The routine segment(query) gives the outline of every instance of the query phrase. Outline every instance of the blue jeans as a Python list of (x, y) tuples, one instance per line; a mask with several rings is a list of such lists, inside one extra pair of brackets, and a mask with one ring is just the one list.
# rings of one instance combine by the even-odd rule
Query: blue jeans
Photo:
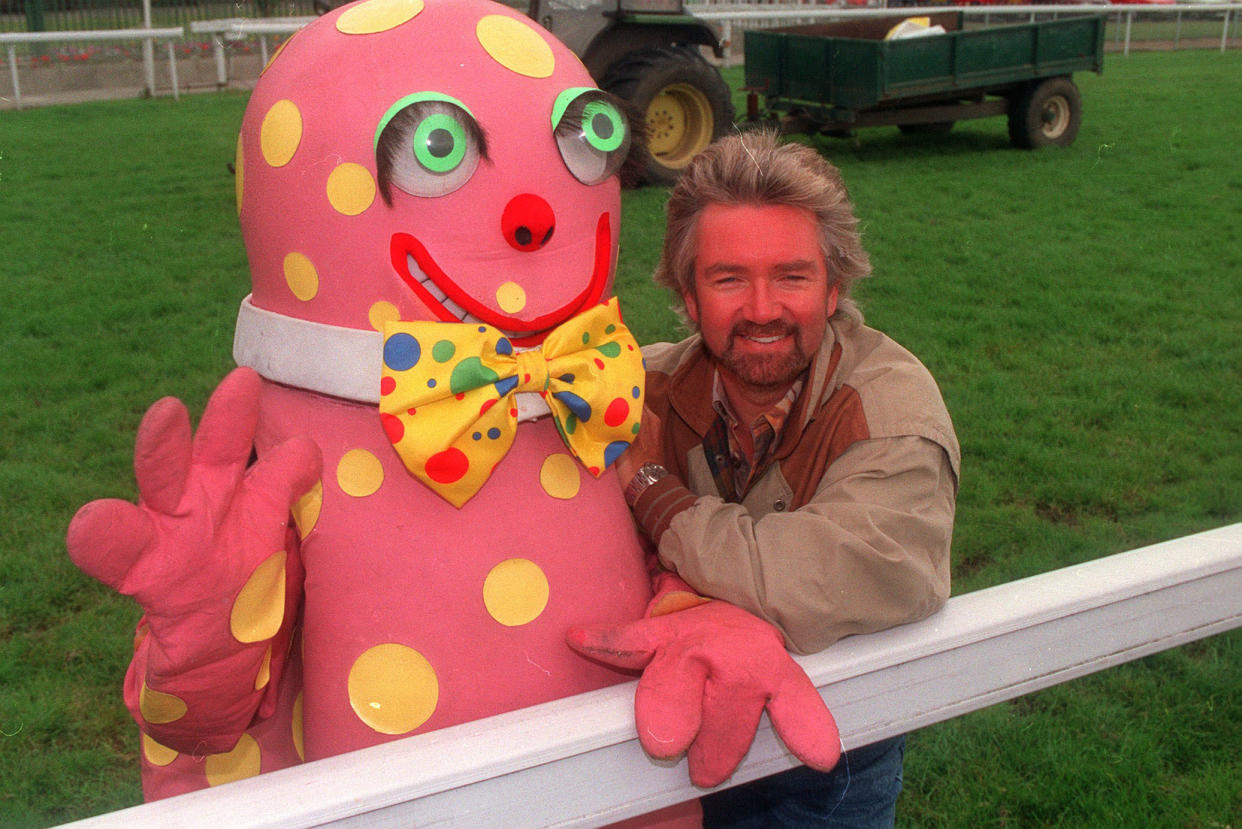
[(772, 827), (846, 827), (853, 829), (876, 829), (894, 826), (896, 799), (901, 791), (905, 739), (904, 735), (846, 752), (834, 769), (827, 773), (801, 767), (702, 797), (704, 829), (768, 829)]

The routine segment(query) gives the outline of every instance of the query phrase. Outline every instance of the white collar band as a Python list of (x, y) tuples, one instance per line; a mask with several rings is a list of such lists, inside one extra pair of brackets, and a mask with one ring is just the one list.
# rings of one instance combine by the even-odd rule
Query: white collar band
[[(233, 355), (237, 365), (252, 368), (265, 379), (285, 385), (362, 403), (379, 404), (383, 338), (380, 332), (329, 325), (287, 316), (256, 307), (248, 295), (241, 303), (236, 324)], [(531, 420), (549, 413), (547, 404), (538, 393), (523, 392), (516, 395), (519, 421)]]

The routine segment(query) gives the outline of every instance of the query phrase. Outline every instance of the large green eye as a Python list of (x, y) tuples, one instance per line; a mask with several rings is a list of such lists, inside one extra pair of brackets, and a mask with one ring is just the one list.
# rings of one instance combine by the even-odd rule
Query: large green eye
[(617, 102), (602, 90), (590, 88), (573, 88), (560, 93), (554, 105), (552, 123), (559, 151), (568, 169), (579, 181), (589, 185), (599, 184), (615, 174), (625, 160), (630, 144), (630, 132), (626, 118)]
[(486, 148), (481, 129), (464, 104), (448, 96), (426, 92), (407, 96), (391, 106), (377, 128), (375, 143), (379, 182), (386, 199), (390, 198), (390, 185), (415, 196), (442, 196), (460, 188), (473, 174), (481, 158), (486, 158)]

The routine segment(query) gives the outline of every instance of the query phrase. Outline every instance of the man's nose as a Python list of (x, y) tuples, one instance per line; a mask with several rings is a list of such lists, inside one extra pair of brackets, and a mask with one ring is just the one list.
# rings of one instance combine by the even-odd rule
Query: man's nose
[(751, 284), (746, 310), (752, 322), (762, 323), (769, 322), (780, 317), (783, 312), (779, 302), (770, 287), (762, 279)]

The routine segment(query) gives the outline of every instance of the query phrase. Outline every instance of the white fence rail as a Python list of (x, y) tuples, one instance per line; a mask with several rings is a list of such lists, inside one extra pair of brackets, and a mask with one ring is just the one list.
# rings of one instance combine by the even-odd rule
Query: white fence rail
[[(1106, 14), (1117, 19), (1115, 38), (1127, 56), (1131, 50), (1134, 17), (1176, 21), (1174, 44), (1180, 43), (1183, 18), (1187, 15), (1221, 15), (1219, 47), (1223, 53), (1232, 39), (1236, 42), (1242, 13), (1242, 3), (1186, 3), (1171, 5), (1060, 4), (1056, 5), (905, 7), (856, 9), (828, 5), (782, 2), (767, 4), (716, 1), (687, 4), (687, 10), (699, 17), (720, 25), (725, 43), (732, 42), (736, 33), (745, 29), (817, 21), (900, 14), (923, 14), (946, 11), (961, 11), (969, 18), (982, 18), (985, 23), (994, 18), (1052, 16), (1090, 12)], [(169, 69), (174, 97), (180, 94), (173, 41), (183, 39), (187, 34), (182, 28), (143, 28), (118, 30), (0, 33), (0, 44), (7, 45), (9, 66), (15, 102), (20, 110), (22, 103), (16, 45), (53, 42), (97, 42), (140, 40), (144, 43), (144, 67), (148, 94), (155, 95), (152, 43), (156, 41), (167, 41)], [(190, 36), (210, 35), (212, 39), (217, 85), (223, 87), (231, 82), (226, 51), (229, 43), (258, 36), (263, 64), (268, 60), (268, 36), (292, 34), (315, 18), (311, 17), (283, 18), (233, 18), (191, 22), (189, 29)], [(740, 63), (740, 52), (733, 50), (725, 63)]]
[[(1168, 648), (1242, 626), (1242, 524), (1236, 524), (956, 597), (939, 613), (925, 621), (876, 634), (848, 638), (819, 654), (799, 659), (837, 717), (846, 747), (854, 747), (925, 726)], [(702, 792), (689, 785), (684, 764), (662, 765), (647, 758), (636, 741), (632, 717), (633, 683), (586, 694), (80, 822), (83, 827), (256, 826), (454, 826), (487, 827), (597, 826), (695, 797)], [(764, 720), (755, 743), (731, 785), (771, 774), (795, 764)]]
[(166, 41), (167, 47), (170, 79), (175, 99), (179, 97), (179, 89), (174, 44), (185, 36), (182, 27), (142, 28), (103, 30), (39, 32), (0, 32), (0, 43), (6, 46), (15, 104), (19, 110), (23, 107), (16, 54), (16, 46), (24, 44), (79, 42), (91, 43), (123, 41), (141, 41), (144, 45), (144, 69), (147, 93), (153, 96), (155, 91), (154, 68), (151, 45), (157, 41)]

